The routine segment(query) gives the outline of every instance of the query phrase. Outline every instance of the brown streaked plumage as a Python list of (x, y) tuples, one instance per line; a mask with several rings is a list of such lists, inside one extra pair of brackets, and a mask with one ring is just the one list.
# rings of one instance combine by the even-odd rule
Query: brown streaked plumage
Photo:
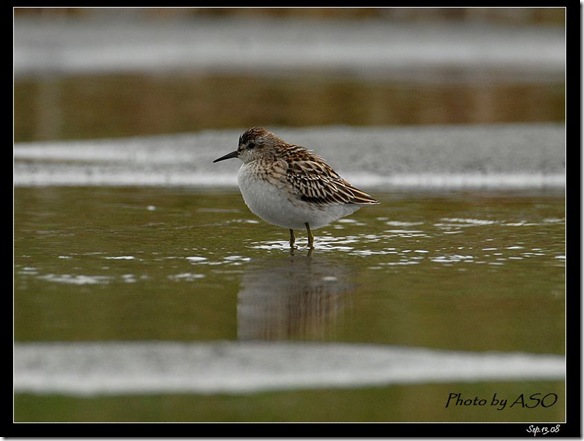
[(314, 246), (311, 228), (319, 228), (356, 211), (362, 205), (378, 204), (376, 200), (366, 193), (358, 189), (345, 180), (319, 156), (306, 148), (286, 142), (274, 134), (261, 127), (253, 127), (242, 134), (239, 139), (238, 149), (213, 161), (215, 162), (237, 157), (243, 161), (238, 176), (238, 183), (245, 202), (253, 213), (270, 223), (290, 229), (290, 246), (294, 245), (294, 236), (293, 229), (303, 227), (307, 229), (310, 247)]

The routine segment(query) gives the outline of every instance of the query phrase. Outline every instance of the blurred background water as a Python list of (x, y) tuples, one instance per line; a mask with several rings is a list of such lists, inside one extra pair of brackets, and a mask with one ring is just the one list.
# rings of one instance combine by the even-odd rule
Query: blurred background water
[[(18, 8), (14, 10), (15, 421), (561, 421), (565, 418), (563, 364), (565, 352), (565, 12), (564, 8)], [(309, 256), (303, 245), (292, 256), (286, 246), (286, 232), (256, 219), (244, 206), (234, 181), (239, 164), (211, 165), (211, 160), (234, 149), (241, 130), (254, 125), (266, 126), (285, 138), (320, 152), (341, 174), (382, 201), (316, 233), (317, 249)], [(444, 407), (451, 392), (483, 397), (557, 394), (558, 402), (546, 408)], [(115, 385), (134, 375), (159, 388), (126, 390)], [(145, 366), (131, 349), (133, 341), (153, 362)], [(459, 351), (476, 371), (460, 372)], [(443, 356), (450, 361), (441, 380), (435, 374)], [(181, 376), (194, 362), (199, 370), (193, 379)], [(363, 365), (347, 365), (339, 355), (363, 360)], [(200, 377), (222, 387), (192, 386)], [(393, 367), (409, 366), (413, 359), (417, 367), (407, 375)], [(417, 349), (443, 351), (417, 359)], [(495, 352), (502, 357), (475, 359)], [(248, 358), (237, 355), (241, 344)]]
[(49, 10), (17, 9), (15, 19), (15, 140), (79, 139), (198, 131), (213, 128), (239, 128), (257, 125), (296, 127), (345, 124), (350, 126), (563, 121), (565, 44), (563, 8), (425, 9), (391, 8), (345, 9), (239, 9), (235, 8), (149, 9), (102, 9)]

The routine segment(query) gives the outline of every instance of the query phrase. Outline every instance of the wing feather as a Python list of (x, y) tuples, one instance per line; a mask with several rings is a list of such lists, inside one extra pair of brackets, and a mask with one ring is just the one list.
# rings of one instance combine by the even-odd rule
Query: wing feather
[(299, 146), (294, 146), (298, 148), (288, 151), (287, 164), (286, 179), (296, 191), (299, 198), (304, 201), (320, 205), (343, 204), (378, 204), (376, 200), (366, 193), (358, 189), (342, 178), (321, 158), (309, 151)]

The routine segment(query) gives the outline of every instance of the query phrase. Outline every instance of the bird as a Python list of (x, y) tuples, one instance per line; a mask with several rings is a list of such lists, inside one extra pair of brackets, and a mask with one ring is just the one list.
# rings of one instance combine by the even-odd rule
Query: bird
[(251, 212), (270, 224), (289, 229), (291, 249), (295, 247), (295, 237), (294, 230), (306, 229), (309, 249), (314, 249), (314, 238), (312, 230), (326, 226), (337, 220), (353, 213), (364, 205), (379, 204), (378, 200), (347, 182), (322, 158), (310, 150), (302, 146), (288, 143), (273, 133), (262, 127), (255, 126), (245, 131), (239, 138), (237, 150), (215, 159), (213, 163), (233, 158), (239, 158), (243, 163), (238, 172), (238, 185), (244, 201)]

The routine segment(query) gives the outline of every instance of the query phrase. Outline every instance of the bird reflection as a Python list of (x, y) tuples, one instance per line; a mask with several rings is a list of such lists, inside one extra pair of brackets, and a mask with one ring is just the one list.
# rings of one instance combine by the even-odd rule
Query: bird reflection
[(241, 289), (238, 295), (238, 338), (242, 340), (252, 339), (261, 340), (316, 339), (330, 336), (331, 330), (336, 327), (350, 296), (355, 290), (354, 284), (350, 282), (350, 270), (337, 262), (332, 263), (319, 256), (293, 254), (285, 257), (266, 259), (252, 264), (242, 278)]

